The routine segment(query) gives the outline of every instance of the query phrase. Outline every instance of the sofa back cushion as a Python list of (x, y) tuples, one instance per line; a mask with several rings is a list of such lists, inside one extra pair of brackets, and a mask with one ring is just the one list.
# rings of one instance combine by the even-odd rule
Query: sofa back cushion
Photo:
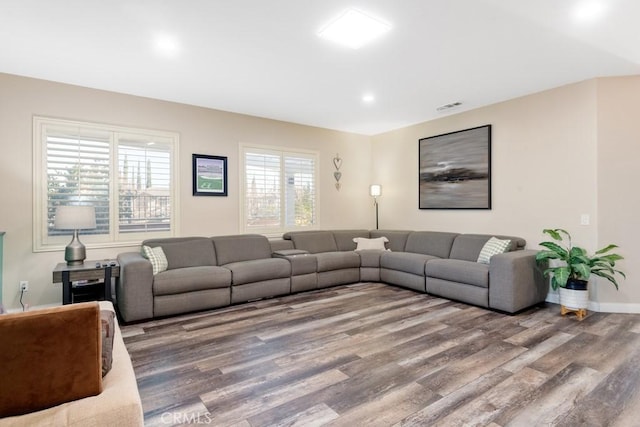
[(334, 230), (333, 233), (334, 238), (338, 251), (354, 251), (358, 245), (352, 240), (355, 238), (369, 238), (370, 234), (368, 230)]
[(449, 258), (454, 239), (460, 234), (447, 232), (423, 231), (416, 231), (409, 234), (405, 247), (405, 251), (415, 253), (434, 256), (441, 258)]
[(98, 302), (59, 306), (51, 308), (9, 314), (0, 316), (0, 343), (4, 343), (0, 352), (0, 376), (2, 384), (0, 388), (0, 418), (37, 411), (71, 401), (102, 393), (101, 348), (101, 324)]
[(161, 246), (168, 262), (168, 270), (181, 268), (203, 266), (216, 266), (217, 262), (215, 249), (211, 239), (204, 237), (187, 237), (183, 238), (151, 239), (143, 241), (143, 245), (154, 247)]
[(393, 230), (370, 230), (370, 237), (373, 238), (385, 237), (390, 241), (386, 244), (386, 248), (392, 251), (399, 252), (404, 251), (406, 245), (407, 239), (411, 231)]
[(250, 234), (244, 235), (217, 236), (212, 238), (215, 248), (219, 265), (223, 265), (231, 263), (258, 259), (271, 258), (272, 251), (271, 246), (267, 238), (264, 235)]
[(269, 240), (269, 242), (271, 246), (272, 252), (287, 250), (295, 250), (295, 246), (291, 240), (279, 239), (272, 239), (274, 240)]
[(499, 235), (471, 234), (462, 234), (456, 237), (451, 250), (450, 258), (469, 261), (477, 261), (479, 255), (484, 245), (492, 236), (502, 240), (509, 240), (512, 242), (506, 251), (523, 250), (527, 242), (525, 240), (519, 237)]
[(296, 249), (300, 249), (308, 251), (310, 253), (332, 252), (339, 251), (333, 235), (332, 231), (311, 231), (307, 232), (296, 232), (286, 233), (283, 236), (284, 239), (292, 239)]

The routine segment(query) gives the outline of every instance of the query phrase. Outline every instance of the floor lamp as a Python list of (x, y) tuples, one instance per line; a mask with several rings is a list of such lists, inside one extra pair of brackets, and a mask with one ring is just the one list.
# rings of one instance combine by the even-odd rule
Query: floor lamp
[(374, 199), (375, 212), (376, 220), (376, 231), (379, 227), (378, 212), (378, 203), (377, 199), (381, 194), (381, 185), (377, 184), (372, 184), (370, 187), (370, 194)]

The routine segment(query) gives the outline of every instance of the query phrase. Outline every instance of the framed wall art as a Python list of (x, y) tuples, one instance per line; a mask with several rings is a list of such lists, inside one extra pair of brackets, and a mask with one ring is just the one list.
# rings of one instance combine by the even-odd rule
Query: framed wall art
[(491, 124), (473, 128), (425, 138), (419, 139), (419, 209), (491, 209)]
[(227, 196), (227, 157), (206, 155), (192, 154), (193, 196)]

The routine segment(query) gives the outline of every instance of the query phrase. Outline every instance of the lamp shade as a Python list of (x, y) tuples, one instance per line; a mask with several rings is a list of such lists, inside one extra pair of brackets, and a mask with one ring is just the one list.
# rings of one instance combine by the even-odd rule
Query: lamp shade
[(381, 185), (375, 184), (374, 184), (370, 186), (370, 195), (373, 197), (377, 197), (381, 195)]
[(65, 230), (94, 229), (96, 226), (95, 207), (91, 206), (59, 206), (56, 210), (54, 225), (54, 229)]

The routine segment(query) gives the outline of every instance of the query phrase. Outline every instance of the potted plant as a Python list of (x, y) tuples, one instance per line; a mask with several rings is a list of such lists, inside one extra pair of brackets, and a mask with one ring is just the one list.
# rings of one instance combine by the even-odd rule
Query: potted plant
[[(586, 250), (580, 247), (572, 246), (570, 233), (563, 229), (544, 229), (543, 233), (549, 235), (554, 241), (540, 242), (545, 249), (538, 252), (535, 259), (539, 263), (546, 263), (551, 260), (553, 265), (548, 265), (544, 271), (544, 275), (551, 278), (551, 286), (554, 291), (560, 289), (560, 301), (563, 315), (569, 311), (576, 311), (580, 320), (585, 316), (588, 302), (587, 284), (592, 274), (606, 279), (618, 289), (618, 283), (616, 279), (616, 273), (626, 278), (623, 272), (615, 268), (617, 261), (624, 259), (621, 255), (609, 252), (619, 246), (611, 244), (597, 251), (590, 257)], [(563, 246), (564, 238), (568, 240)]]

